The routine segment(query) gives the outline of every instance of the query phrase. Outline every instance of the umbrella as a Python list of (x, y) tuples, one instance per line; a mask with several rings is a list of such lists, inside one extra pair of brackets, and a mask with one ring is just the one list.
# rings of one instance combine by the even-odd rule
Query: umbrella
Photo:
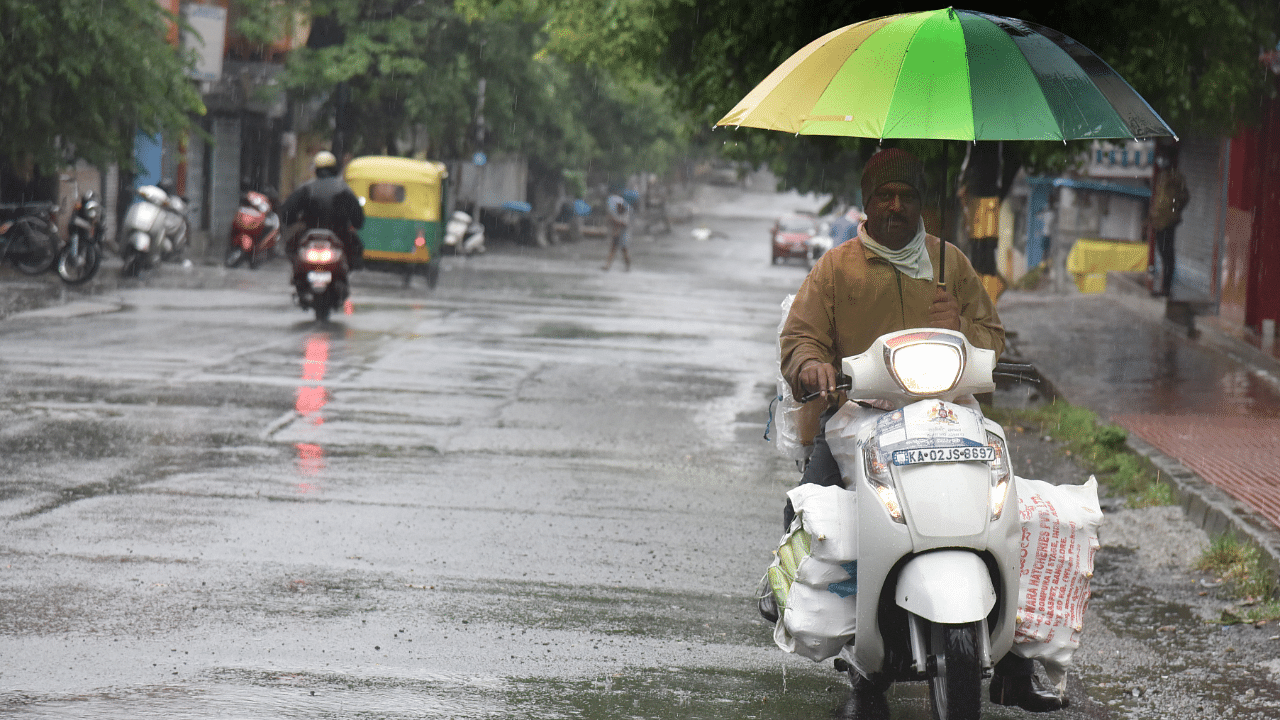
[(1060, 32), (1016, 19), (951, 8), (879, 18), (840, 28), (810, 43), (781, 64), (716, 124), (720, 126), (747, 126), (809, 135), (966, 140), (1049, 140), (1141, 138), (1176, 135), (1136, 91), (1092, 51)]

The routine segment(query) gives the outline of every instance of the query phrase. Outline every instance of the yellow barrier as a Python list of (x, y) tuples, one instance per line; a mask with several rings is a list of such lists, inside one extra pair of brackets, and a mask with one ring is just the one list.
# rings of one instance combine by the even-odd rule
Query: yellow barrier
[(1066, 270), (1072, 274), (1081, 293), (1102, 293), (1106, 287), (1106, 273), (1111, 271), (1132, 272), (1139, 272), (1147, 270), (1148, 248), (1145, 243), (1138, 242), (1096, 239), (1078, 239), (1067, 257)]

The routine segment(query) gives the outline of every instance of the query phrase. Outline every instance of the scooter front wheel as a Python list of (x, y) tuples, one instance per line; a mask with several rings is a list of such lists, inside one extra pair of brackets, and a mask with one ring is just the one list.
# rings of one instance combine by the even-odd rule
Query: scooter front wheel
[(932, 710), (935, 720), (979, 720), (981, 713), (981, 686), (982, 678), (979, 654), (980, 644), (978, 634), (982, 630), (979, 622), (958, 625), (932, 624), (930, 650), (936, 663), (929, 681)]
[(82, 240), (77, 253), (72, 254), (70, 244), (60, 253), (56, 266), (57, 275), (68, 285), (79, 285), (87, 282), (95, 275), (100, 263), (100, 254), (97, 246)]

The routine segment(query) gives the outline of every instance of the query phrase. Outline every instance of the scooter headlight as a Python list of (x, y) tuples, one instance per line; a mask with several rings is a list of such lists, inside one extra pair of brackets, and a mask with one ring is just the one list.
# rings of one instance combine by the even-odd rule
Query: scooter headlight
[(886, 457), (881, 454), (877, 440), (874, 436), (863, 448), (863, 452), (865, 467), (865, 475), (869, 485), (892, 519), (896, 522), (905, 524), (902, 508), (894, 487), (889, 464)]
[(961, 376), (965, 361), (963, 344), (953, 336), (926, 332), (901, 336), (885, 346), (886, 364), (897, 382), (906, 391), (915, 395), (932, 395), (945, 392), (955, 387)]
[(989, 463), (991, 482), (991, 517), (993, 521), (999, 518), (1009, 495), (1008, 490), (1013, 477), (1007, 446), (1005, 442), (999, 435), (988, 431), (987, 435), (988, 445), (995, 450), (995, 459)]

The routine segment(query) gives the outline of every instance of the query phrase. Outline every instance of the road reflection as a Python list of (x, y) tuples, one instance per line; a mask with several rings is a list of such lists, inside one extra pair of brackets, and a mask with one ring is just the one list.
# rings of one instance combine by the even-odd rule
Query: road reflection
[[(301, 378), (302, 384), (297, 388), (295, 409), (305, 422), (303, 426), (319, 427), (324, 421), (323, 409), (328, 399), (327, 391), (323, 383), (327, 367), (330, 345), (330, 336), (326, 333), (318, 333), (308, 336), (305, 347)], [(324, 449), (319, 444), (299, 442), (294, 444), (297, 451), (296, 466), (299, 474), (305, 479), (297, 485), (298, 492), (303, 494), (320, 491), (319, 477), (325, 467)]]

